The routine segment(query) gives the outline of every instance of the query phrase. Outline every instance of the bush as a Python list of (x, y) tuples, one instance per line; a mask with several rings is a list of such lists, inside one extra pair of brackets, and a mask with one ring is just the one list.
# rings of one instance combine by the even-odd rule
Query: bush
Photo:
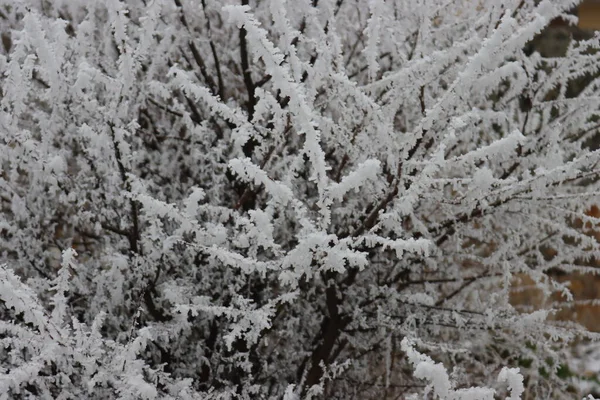
[[(569, 302), (568, 281), (554, 279), (554, 273), (595, 274), (589, 260), (599, 257), (599, 242), (572, 226), (576, 220), (593, 230), (599, 219), (584, 213), (598, 197), (598, 151), (585, 146), (598, 129), (600, 36), (570, 43), (565, 57), (547, 58), (522, 50), (553, 18), (574, 19), (568, 12), (577, 1), (499, 1), (268, 0), (248, 2), (168, 0), (70, 1), (2, 3), (1, 110), (1, 211), (0, 328), (0, 398), (197, 399), (422, 398), (424, 392), (443, 399), (492, 399), (496, 390), (514, 398), (574, 398), (565, 371), (564, 346), (573, 339), (594, 336), (574, 325), (547, 321), (551, 308), (518, 314), (508, 301), (513, 275), (529, 276), (547, 299), (558, 293)], [(581, 90), (568, 90), (570, 82), (587, 78)]]

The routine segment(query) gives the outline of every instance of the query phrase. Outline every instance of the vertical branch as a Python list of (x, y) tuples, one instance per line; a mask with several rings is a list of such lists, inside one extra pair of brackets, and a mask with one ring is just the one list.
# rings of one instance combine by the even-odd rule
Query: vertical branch
[(332, 351), (337, 341), (341, 334), (342, 330), (346, 324), (346, 320), (340, 315), (338, 307), (340, 300), (336, 289), (335, 282), (331, 282), (331, 284), (326, 290), (326, 304), (329, 315), (323, 321), (320, 335), (321, 343), (315, 348), (310, 357), (311, 364), (307, 374), (304, 386), (305, 391), (314, 385), (318, 384), (322, 377), (324, 372), (321, 363), (328, 363), (330, 359)]
[[(139, 214), (138, 205), (135, 200), (131, 199), (130, 202), (132, 225), (127, 235), (129, 241), (131, 253), (140, 254), (138, 242), (140, 234), (139, 229)], [(127, 172), (123, 163), (121, 151), (117, 142), (113, 124), (109, 122), (109, 126), (111, 134), (111, 138), (115, 153), (115, 156), (121, 179), (127, 191), (131, 191), (131, 184), (127, 176)]]
[(212, 54), (215, 65), (218, 83), (218, 94), (222, 101), (225, 99), (225, 88), (222, 76), (221, 68), (220, 63), (214, 42), (212, 39), (212, 32), (211, 28), (210, 21), (206, 12), (206, 0), (202, 0), (202, 4), (205, 15), (207, 29), (209, 33), (209, 42), (211, 49)]
[[(248, 97), (247, 105), (248, 113), (248, 121), (252, 120), (256, 103), (255, 94), (255, 85), (252, 78), (250, 70), (248, 49), (246, 39), (247, 33), (246, 28), (242, 26), (239, 31), (240, 48), (241, 66), (242, 66), (243, 78)], [(250, 1), (246, 0), (241, 0), (242, 5), (248, 5)]]

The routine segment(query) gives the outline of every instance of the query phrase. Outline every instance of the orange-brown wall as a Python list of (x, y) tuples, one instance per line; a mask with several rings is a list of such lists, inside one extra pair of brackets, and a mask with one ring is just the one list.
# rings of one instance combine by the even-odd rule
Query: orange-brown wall
[(578, 12), (579, 22), (578, 26), (582, 29), (593, 30), (600, 30), (600, 1), (596, 0), (584, 0), (578, 8)]

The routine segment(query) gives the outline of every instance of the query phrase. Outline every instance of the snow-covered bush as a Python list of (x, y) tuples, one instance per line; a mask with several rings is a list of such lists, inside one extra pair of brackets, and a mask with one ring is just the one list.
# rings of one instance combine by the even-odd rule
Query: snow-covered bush
[[(51, 0), (1, 0), (0, 5), (1, 42), (0, 239), (0, 399), (311, 399), (427, 398), (462, 399), (575, 398), (569, 381), (560, 375), (566, 343), (590, 335), (569, 324), (547, 321), (554, 307), (518, 314), (508, 301), (515, 276), (529, 276), (548, 298), (570, 300), (568, 285), (552, 278), (558, 272), (595, 274), (589, 262), (600, 254), (597, 241), (572, 225), (577, 218), (594, 227), (599, 221), (583, 213), (598, 197), (599, 152), (585, 145), (598, 129), (600, 36), (570, 44), (564, 58), (545, 58), (523, 49), (555, 17), (575, 22), (569, 12), (577, 0), (241, 0)], [(584, 79), (583, 89), (573, 90), (571, 83)]]

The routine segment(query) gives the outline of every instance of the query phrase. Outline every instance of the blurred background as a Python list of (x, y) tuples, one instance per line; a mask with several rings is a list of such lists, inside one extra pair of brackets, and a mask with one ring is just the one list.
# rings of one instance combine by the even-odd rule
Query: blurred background
[[(558, 296), (547, 299), (530, 277), (520, 276), (512, 283), (511, 302), (518, 310), (529, 311), (544, 306), (552, 305), (557, 311), (552, 318), (562, 321), (579, 323), (591, 331), (600, 333), (600, 275), (561, 274), (557, 273), (553, 277), (562, 282), (570, 281), (570, 288), (574, 298), (572, 303), (567, 304)], [(530, 43), (525, 50), (528, 53), (537, 52), (544, 57), (557, 57), (567, 55), (569, 45), (577, 41), (589, 39), (600, 34), (600, 0), (585, 0), (571, 12), (579, 18), (576, 25), (561, 19), (553, 20), (547, 28)], [(600, 396), (600, 344), (581, 343), (573, 349), (572, 365), (575, 371), (565, 370), (565, 376), (579, 380), (581, 392)], [(600, 228), (596, 225), (585, 223), (581, 219), (573, 221), (573, 227), (600, 241)], [(585, 76), (571, 83), (568, 91), (573, 96), (580, 92), (585, 86), (600, 75), (600, 71), (594, 76)], [(600, 258), (582, 256), (581, 264), (600, 269)], [(600, 149), (600, 129), (590, 139), (586, 145), (592, 150)], [(600, 218), (600, 198), (597, 203), (585, 212), (589, 217)], [(556, 255), (556, 251), (550, 247), (542, 250), (545, 258), (548, 262)]]

